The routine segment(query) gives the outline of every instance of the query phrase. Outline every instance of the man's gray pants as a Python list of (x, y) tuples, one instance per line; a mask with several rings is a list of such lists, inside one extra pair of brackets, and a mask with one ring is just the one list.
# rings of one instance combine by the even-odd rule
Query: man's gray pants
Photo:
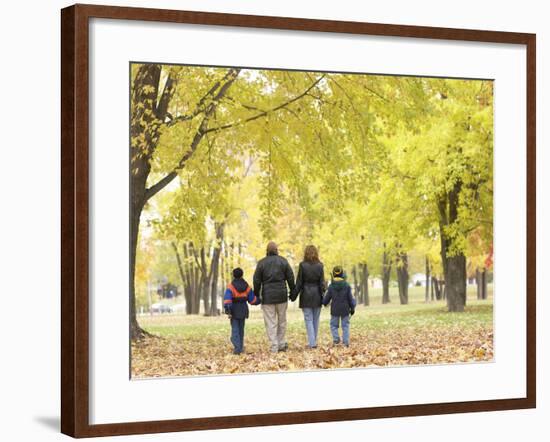
[(288, 302), (273, 304), (262, 304), (261, 306), (263, 313), (264, 321), (268, 338), (270, 342), (270, 348), (272, 352), (276, 352), (280, 350), (286, 349), (287, 345), (286, 338), (285, 339), (287, 321), (286, 316)]

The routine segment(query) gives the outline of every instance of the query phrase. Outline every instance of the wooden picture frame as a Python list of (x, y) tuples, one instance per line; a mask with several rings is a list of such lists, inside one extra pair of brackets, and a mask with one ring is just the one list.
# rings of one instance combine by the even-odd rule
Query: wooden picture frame
[[(536, 74), (535, 59), (536, 38), (533, 34), (352, 22), (167, 10), (89, 5), (75, 5), (61, 10), (61, 153), (61, 432), (74, 437), (85, 437), (292, 424), (407, 416), (532, 408), (536, 406), (536, 194), (535, 155), (536, 113), (535, 100)], [(273, 29), (446, 40), (518, 44), (525, 46), (527, 55), (526, 74), (527, 179), (526, 212), (527, 235), (526, 266), (527, 320), (526, 396), (517, 398), (446, 403), (439, 403), (265, 414), (92, 425), (88, 421), (90, 376), (89, 369), (89, 249), (89, 122), (89, 18), (97, 18)]]

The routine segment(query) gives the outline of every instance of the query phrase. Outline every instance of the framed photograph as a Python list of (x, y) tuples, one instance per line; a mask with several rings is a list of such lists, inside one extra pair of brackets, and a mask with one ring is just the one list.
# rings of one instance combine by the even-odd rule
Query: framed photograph
[(86, 437), (532, 408), (536, 406), (535, 34), (104, 6), (75, 5), (62, 10), (62, 147), (61, 168), (62, 378), (61, 428), (69, 436)]

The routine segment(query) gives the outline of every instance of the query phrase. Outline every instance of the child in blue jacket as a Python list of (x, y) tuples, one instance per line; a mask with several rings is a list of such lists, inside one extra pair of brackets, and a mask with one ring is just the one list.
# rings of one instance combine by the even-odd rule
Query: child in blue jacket
[(356, 302), (352, 294), (350, 285), (346, 281), (346, 276), (342, 267), (336, 265), (332, 272), (332, 281), (323, 300), (323, 305), (326, 306), (332, 301), (331, 308), (331, 314), (330, 327), (334, 345), (340, 344), (339, 327), (341, 320), (342, 332), (342, 342), (347, 347), (349, 346), (350, 326), (350, 316), (354, 315)]
[(244, 349), (244, 332), (245, 320), (249, 315), (249, 311), (247, 303), (254, 305), (260, 304), (260, 300), (255, 295), (252, 289), (243, 278), (243, 270), (240, 268), (235, 268), (232, 273), (234, 279), (229, 285), (224, 294), (224, 311), (229, 316), (231, 325), (231, 341), (234, 347), (233, 354), (237, 355), (242, 353)]

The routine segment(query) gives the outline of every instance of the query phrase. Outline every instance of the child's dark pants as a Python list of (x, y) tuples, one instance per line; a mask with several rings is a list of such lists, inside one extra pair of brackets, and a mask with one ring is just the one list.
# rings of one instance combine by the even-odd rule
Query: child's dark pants
[(239, 319), (231, 318), (231, 341), (234, 347), (234, 353), (240, 353), (243, 351), (244, 343), (244, 333), (245, 319)]

